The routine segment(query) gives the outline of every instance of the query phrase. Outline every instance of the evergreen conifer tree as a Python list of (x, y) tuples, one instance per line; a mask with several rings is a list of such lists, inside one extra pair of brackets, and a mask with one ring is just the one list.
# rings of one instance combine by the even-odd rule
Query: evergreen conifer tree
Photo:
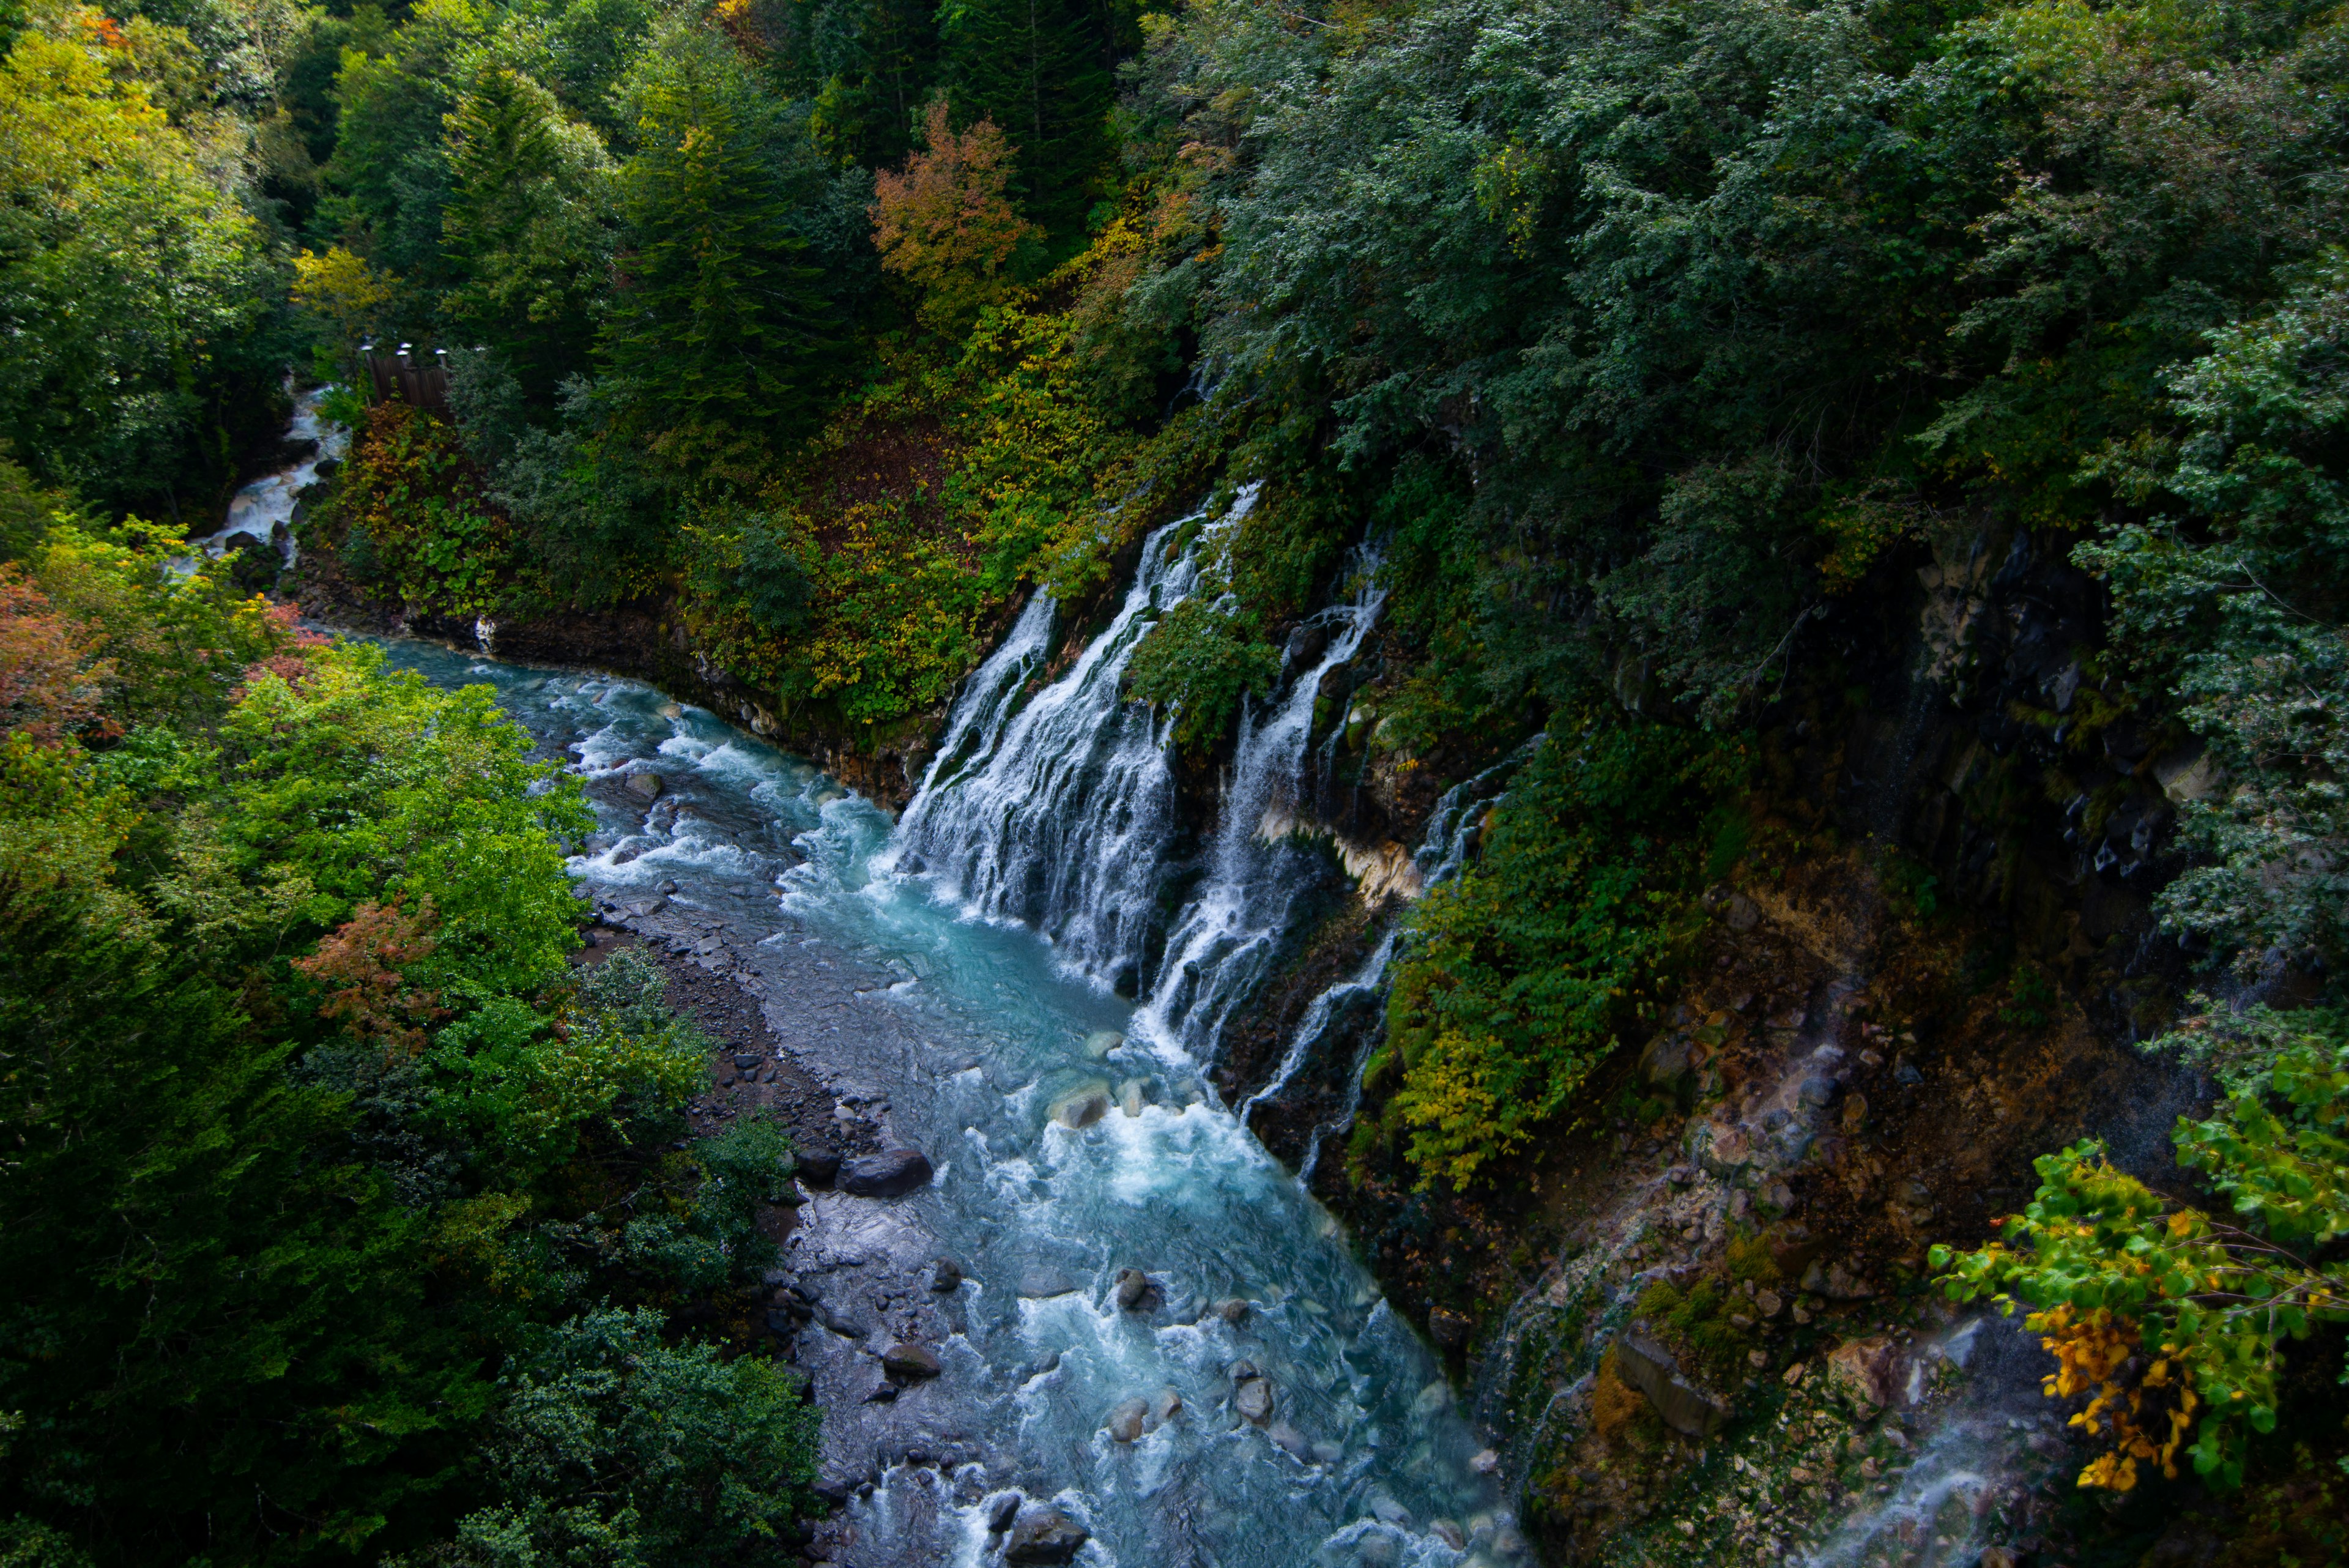
[(593, 130), (565, 119), (553, 95), (525, 74), (502, 67), (485, 70), (447, 119), (450, 198), (442, 213), (446, 254), (460, 281), (443, 300), (443, 313), (469, 343), (498, 339), (502, 358), (534, 402), (544, 404), (565, 376), (584, 368), (592, 340), (594, 306), (610, 265), (609, 161)]
[(1095, 182), (1111, 152), (1106, 117), (1114, 102), (1115, 26), (1112, 13), (1088, 0), (952, 0), (941, 8), (942, 76), (952, 97), (955, 119), (964, 125), (992, 119), (1018, 150), (1019, 202), (1049, 234), (1059, 254), (1081, 233)]
[(623, 240), (617, 287), (608, 310), (601, 347), (626, 431), (668, 464), (747, 480), (764, 449), (793, 433), (811, 416), (821, 355), (833, 341), (837, 311), (822, 289), (820, 272), (802, 260), (809, 244), (796, 223), (797, 197), (812, 198), (815, 172), (803, 147), (793, 148), (777, 104), (723, 39), (697, 29), (679, 29), (649, 51), (629, 89), (638, 150), (620, 173)]

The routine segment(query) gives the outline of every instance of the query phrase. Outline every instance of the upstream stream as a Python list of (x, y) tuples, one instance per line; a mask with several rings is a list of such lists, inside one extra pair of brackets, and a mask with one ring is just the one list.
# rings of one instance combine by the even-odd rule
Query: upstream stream
[[(518, 666), (419, 642), (388, 644), (391, 659), (443, 686), (486, 682), (544, 751), (584, 776), (602, 827), (574, 869), (609, 917), (740, 983), (790, 1053), (882, 1137), (927, 1153), (936, 1179), (898, 1200), (812, 1193), (786, 1245), (783, 1266), (819, 1303), (797, 1345), (825, 1413), (823, 1482), (846, 1507), (819, 1544), (843, 1568), (993, 1563), (1012, 1511), (1055, 1509), (1091, 1535), (1073, 1560), (1102, 1568), (1299, 1568), (1307, 1563), (1503, 1567), (1526, 1552), (1437, 1363), (1352, 1257), (1336, 1223), (1206, 1084), (1216, 1027), (1251, 991), (1283, 923), (1282, 857), (1305, 852), (1283, 831), (1320, 672), (1352, 652), (1379, 609), (1368, 587), (1292, 641), (1284, 689), (1247, 718), (1226, 796), (1239, 806), (1209, 846), (1156, 961), (1139, 935), (1175, 833), (1162, 732), (1117, 694), (1118, 674), (1144, 625), (1192, 586), (1187, 553), (1162, 533), (1118, 618), (1060, 680), (1022, 699), (1048, 644), (1051, 608), (1040, 599), (964, 690), (936, 769), (900, 824), (798, 759), (633, 680)], [(936, 1352), (939, 1376), (885, 1386), (878, 1354), (908, 1338)], [(1127, 1268), (1148, 1274), (1148, 1294), (1121, 1307), (1116, 1281)], [(941, 1257), (964, 1275), (950, 1293), (928, 1288)], [(1422, 857), (1457, 864), (1450, 840)]]

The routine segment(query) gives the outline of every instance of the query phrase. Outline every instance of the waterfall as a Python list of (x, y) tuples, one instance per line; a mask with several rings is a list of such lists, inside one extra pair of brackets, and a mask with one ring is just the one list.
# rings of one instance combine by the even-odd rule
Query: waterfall
[(1047, 594), (1034, 593), (1007, 638), (965, 682), (950, 715), (948, 725), (916, 794), (926, 797), (939, 785), (957, 783), (973, 758), (991, 754), (1000, 738), (1003, 726), (1019, 711), (1018, 697), (1028, 680), (1049, 653), (1056, 606)]
[[(1431, 813), (1413, 859), (1423, 888), (1433, 888), (1459, 873), (1475, 847), (1489, 809), (1506, 797), (1507, 782), (1544, 742), (1546, 735), (1537, 734), (1505, 759), (1446, 791)], [(1284, 1091), (1331, 1030), (1359, 1005), (1381, 994), (1400, 936), (1401, 915), (1392, 915), (1373, 950), (1356, 972), (1324, 990), (1310, 1002), (1272, 1079), (1242, 1106), (1241, 1120)], [(1309, 1184), (1327, 1137), (1350, 1127), (1359, 1113), (1362, 1075), (1370, 1054), (1382, 1034), (1382, 1019), (1374, 1018), (1363, 1033), (1345, 1080), (1346, 1100), (1340, 1114), (1313, 1127), (1299, 1168), (1299, 1179)]]
[[(1005, 644), (967, 683), (923, 790), (906, 810), (899, 830), (899, 869), (934, 873), (941, 891), (980, 918), (1030, 925), (1054, 943), (1064, 966), (1130, 994), (1143, 974), (1178, 819), (1163, 724), (1120, 691), (1126, 662), (1152, 623), (1197, 587), (1196, 551), (1212, 535), (1245, 515), (1256, 495), (1244, 490), (1223, 523), (1204, 524), (1198, 514), (1158, 528), (1144, 540), (1133, 584), (1108, 628), (1091, 642), (1068, 671), (1019, 705), (1016, 700), (1049, 646), (1051, 603), (1039, 593)], [(1188, 548), (1169, 549), (1187, 533)]]
[[(1284, 697), (1260, 720), (1253, 700), (1246, 702), (1206, 880), (1181, 912), (1153, 992), (1134, 1016), (1135, 1033), (1163, 1052), (1178, 1052), (1195, 1060), (1210, 1059), (1225, 1021), (1264, 981), (1292, 923), (1294, 907), (1314, 878), (1292, 863), (1299, 851), (1288, 843), (1289, 825), (1297, 820), (1302, 764), (1324, 676), (1353, 659), (1375, 621), (1386, 594), (1376, 583), (1377, 556), (1361, 550), (1348, 573), (1361, 585), (1350, 603), (1322, 609), (1301, 625), (1289, 641), (1291, 673)], [(1320, 656), (1306, 666), (1302, 651), (1320, 639)]]
[(1245, 701), (1217, 829), (1197, 867), (1200, 881), (1165, 929), (1164, 896), (1179, 869), (1181, 831), (1165, 724), (1120, 691), (1126, 662), (1154, 620), (1198, 587), (1198, 550), (1254, 504), (1250, 487), (1219, 524), (1195, 514), (1156, 530), (1144, 542), (1135, 579), (1117, 614), (1063, 675), (1020, 702), (1050, 646), (1052, 607), (1040, 594), (1002, 647), (967, 681), (921, 793), (907, 808), (899, 834), (899, 870), (932, 873), (941, 893), (981, 918), (1028, 924), (1054, 942), (1061, 964), (1143, 1002), (1133, 1022), (1137, 1040), (1169, 1056), (1210, 1059), (1222, 1025), (1264, 980), (1315, 878), (1286, 829), (1301, 814), (1300, 782), (1323, 678), (1357, 655), (1383, 603), (1375, 554), (1357, 551), (1347, 574), (1361, 586), (1350, 601), (1310, 616), (1289, 639), (1281, 689), (1268, 704)]

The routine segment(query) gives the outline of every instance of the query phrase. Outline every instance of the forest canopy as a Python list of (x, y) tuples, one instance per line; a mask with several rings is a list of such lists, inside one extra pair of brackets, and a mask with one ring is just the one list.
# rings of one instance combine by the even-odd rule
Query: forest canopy
[[(1400, 950), (1376, 1126), (1423, 1183), (1474, 1187), (1562, 1116), (1668, 970), (1754, 725), (1825, 618), (1954, 542), (2029, 534), (2100, 585), (2109, 701), (2167, 714), (2219, 782), (2180, 806), (2192, 866), (2159, 897), (2164, 930), (2252, 983), (2291, 972), (2315, 1003), (2344, 1002), (2344, 765), (2349, 39), (2339, 10), (2288, 0), (1678, 0), (1196, 1), (1146, 13), (1125, 0), (141, 0), (120, 8), (26, 0), (0, 24), (0, 1103), (11, 1127), (0, 1361), (0, 1559), (761, 1561), (807, 1480), (808, 1414), (780, 1371), (678, 1326), (741, 1286), (761, 1246), (727, 1195), (788, 1169), (779, 1143), (673, 1147), (700, 1047), (637, 968), (577, 972), (563, 854), (585, 807), (478, 693), (438, 693), (304, 631), (259, 586), (425, 628), (633, 611), (801, 726), (854, 747), (930, 724), (1026, 595), (1051, 592), (1081, 626), (1153, 525), (1191, 514), (1231, 518), (1199, 552), (1206, 594), (1156, 620), (1129, 670), (1184, 767), (1210, 770), (1302, 622), (1376, 543), (1380, 690), (1338, 715), (1354, 766), (1467, 775), (1548, 735), (1472, 873), (1423, 905)], [(2185, 1030), (2230, 1040), (2225, 1109), (2179, 1127), (2179, 1149), (2268, 1240), (2336, 1232), (2274, 1213), (2258, 1170), (2338, 1185), (2342, 1030), (2315, 1007)], [(2157, 1203), (2081, 1145), (2043, 1161), (2042, 1197), (1996, 1249), (1948, 1255), (1958, 1292), (2082, 1311), (2013, 1248), (2103, 1214), (2059, 1283), (2112, 1293), (2128, 1320), (2044, 1319), (2106, 1352), (2195, 1321), (2116, 1282), (2174, 1220), (2182, 1257), (2233, 1268), (2204, 1208)], [(292, 395), (321, 386), (354, 445), (297, 520), (300, 566), (181, 560), (274, 451)], [(2178, 1354), (2264, 1409), (2276, 1345), (2330, 1313), (2295, 1275), (2261, 1326)], [(448, 366), (446, 401), (377, 398), (367, 354)], [(653, 1399), (695, 1412), (657, 1467), (637, 1415)], [(2222, 1420), (2198, 1440), (2208, 1476), (2237, 1473), (2242, 1433)], [(722, 1473), (747, 1465), (771, 1484), (751, 1508)], [(2139, 1434), (2159, 1468), (2197, 1449)]]

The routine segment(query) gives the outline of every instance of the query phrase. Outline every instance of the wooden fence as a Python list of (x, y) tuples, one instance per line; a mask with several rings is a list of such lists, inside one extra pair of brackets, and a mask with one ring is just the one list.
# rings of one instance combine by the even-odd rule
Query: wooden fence
[(445, 418), (450, 416), (449, 379), (445, 350), (429, 357), (415, 355), (407, 344), (392, 354), (378, 353), (369, 345), (362, 355), (372, 381), (376, 400), (401, 400)]

